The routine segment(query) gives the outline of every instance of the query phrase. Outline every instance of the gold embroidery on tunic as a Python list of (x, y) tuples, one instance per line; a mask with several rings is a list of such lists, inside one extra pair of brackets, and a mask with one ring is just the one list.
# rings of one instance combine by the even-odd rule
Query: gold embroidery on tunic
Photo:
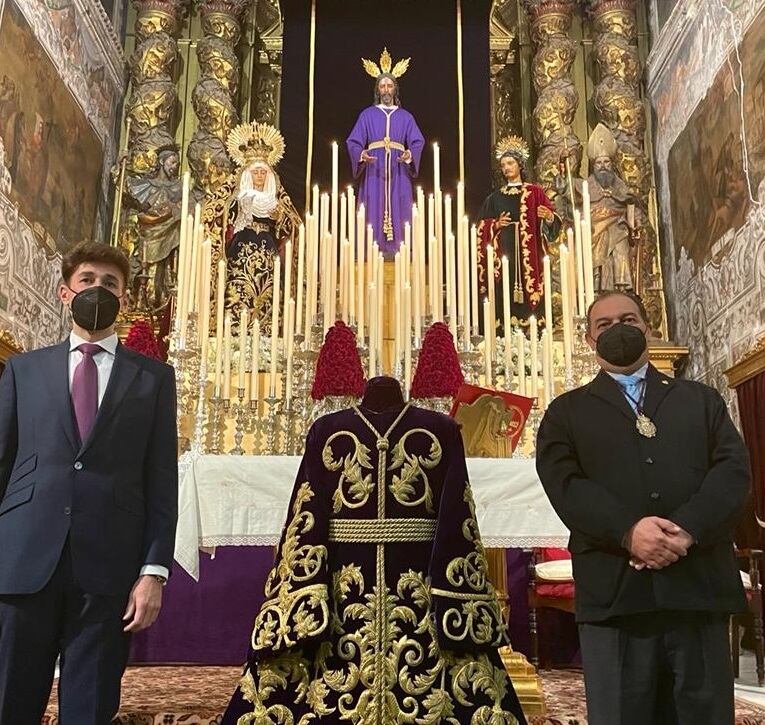
[(300, 486), (292, 508), (292, 518), (287, 527), (277, 566), (270, 573), (265, 586), (266, 599), (255, 621), (251, 643), (254, 650), (277, 649), (294, 645), (299, 640), (319, 635), (327, 626), (329, 617), (326, 584), (310, 584), (326, 564), (327, 550), (323, 545), (300, 545), (300, 537), (314, 529), (314, 515), (302, 509), (314, 495), (307, 481)]
[[(429, 431), (420, 428), (407, 431), (395, 445), (392, 452), (393, 459), (388, 470), (393, 471), (401, 468), (401, 474), (393, 476), (390, 489), (397, 502), (405, 506), (413, 507), (424, 504), (428, 513), (434, 513), (432, 489), (426, 471), (435, 468), (440, 462), (442, 458), (442, 448), (437, 438)], [(429, 453), (426, 457), (410, 453), (406, 449), (406, 443), (414, 434), (421, 434), (430, 438), (431, 442)], [(422, 494), (416, 498), (416, 484), (421, 480), (423, 488)]]
[[(325, 468), (332, 472), (342, 469), (333, 498), (333, 513), (339, 513), (344, 505), (350, 509), (360, 508), (367, 502), (375, 486), (371, 473), (364, 476), (364, 470), (373, 470), (370, 458), (370, 449), (361, 442), (356, 435), (348, 431), (338, 431), (331, 436), (325, 444), (322, 454), (322, 458)], [(336, 460), (330, 443), (344, 436), (350, 437), (354, 445), (354, 451)], [(348, 483), (347, 496), (344, 486)]]

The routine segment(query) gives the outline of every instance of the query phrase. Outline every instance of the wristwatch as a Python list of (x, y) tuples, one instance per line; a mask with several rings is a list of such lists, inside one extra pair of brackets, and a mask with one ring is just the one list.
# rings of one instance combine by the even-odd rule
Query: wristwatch
[(167, 583), (167, 579), (163, 576), (156, 574), (152, 574), (154, 575), (151, 575), (160, 585), (164, 587)]

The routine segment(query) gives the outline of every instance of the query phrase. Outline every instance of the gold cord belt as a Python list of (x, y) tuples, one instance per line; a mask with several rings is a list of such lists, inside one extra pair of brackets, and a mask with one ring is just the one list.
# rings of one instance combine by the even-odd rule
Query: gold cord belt
[(388, 518), (384, 519), (331, 519), (329, 523), (329, 541), (341, 543), (357, 543), (370, 544), (416, 542), (425, 542), (432, 541), (435, 537), (437, 521), (434, 519), (404, 518)]
[(382, 148), (387, 149), (393, 149), (402, 151), (402, 152), (406, 150), (404, 145), (398, 142), (392, 141), (388, 139), (383, 139), (385, 140), (375, 141), (370, 143), (367, 150), (372, 150)]

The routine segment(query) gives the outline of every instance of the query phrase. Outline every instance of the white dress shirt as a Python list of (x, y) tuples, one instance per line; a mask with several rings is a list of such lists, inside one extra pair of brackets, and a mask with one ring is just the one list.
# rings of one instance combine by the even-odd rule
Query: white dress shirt
[[(118, 336), (114, 334), (96, 343), (103, 348), (104, 353), (96, 353), (93, 357), (98, 373), (98, 404), (101, 405), (113, 367), (118, 343)], [(69, 381), (70, 393), (75, 369), (84, 356), (77, 348), (79, 345), (90, 342), (72, 332), (70, 336), (69, 349)], [(158, 575), (167, 579), (169, 575), (168, 569), (163, 566), (152, 564), (146, 564), (140, 571), (140, 575)]]

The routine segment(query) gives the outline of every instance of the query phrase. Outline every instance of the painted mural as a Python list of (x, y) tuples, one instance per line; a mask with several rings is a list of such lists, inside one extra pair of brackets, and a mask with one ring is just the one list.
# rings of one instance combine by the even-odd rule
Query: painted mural
[(22, 215), (46, 231), (45, 237), (54, 240), (60, 252), (85, 238), (92, 238), (99, 199), (103, 150), (100, 140), (38, 41), (20, 10), (13, 1), (7, 0), (0, 25), (0, 136), (4, 145), (5, 164), (11, 179), (10, 199), (18, 205)]

